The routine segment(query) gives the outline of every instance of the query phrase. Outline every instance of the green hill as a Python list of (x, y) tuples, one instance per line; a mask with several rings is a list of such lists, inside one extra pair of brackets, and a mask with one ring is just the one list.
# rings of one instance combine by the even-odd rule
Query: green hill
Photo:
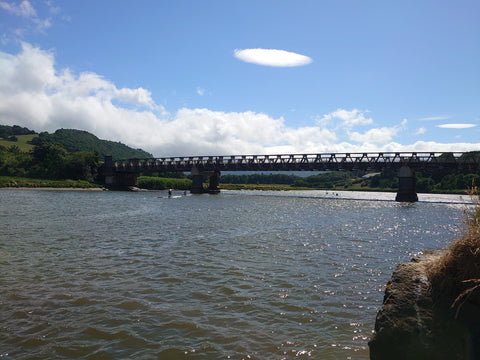
[(89, 151), (96, 151), (103, 157), (106, 155), (112, 155), (114, 159), (141, 158), (146, 158), (153, 157), (153, 155), (141, 149), (134, 149), (126, 145), (119, 142), (115, 142), (106, 140), (102, 140), (90, 133), (85, 131), (72, 129), (59, 129), (52, 134), (44, 133), (40, 133), (38, 138), (40, 141), (57, 143), (63, 146), (68, 152)]
[(90, 152), (97, 151), (102, 158), (106, 155), (111, 155), (115, 159), (142, 158), (151, 158), (153, 155), (141, 149), (134, 149), (122, 143), (99, 139), (98, 137), (86, 131), (71, 129), (59, 129), (52, 134), (45, 132), (38, 134), (34, 131), (18, 126), (0, 125), (0, 146), (7, 148), (16, 145), (22, 152), (27, 152), (33, 150), (34, 146), (42, 142), (47, 142), (60, 144), (68, 152), (74, 152), (85, 151)]

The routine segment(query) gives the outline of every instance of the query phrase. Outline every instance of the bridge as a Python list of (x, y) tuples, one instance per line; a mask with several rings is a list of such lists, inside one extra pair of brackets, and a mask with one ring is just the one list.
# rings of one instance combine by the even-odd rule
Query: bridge
[[(104, 166), (105, 184), (107, 188), (118, 189), (135, 186), (137, 176), (141, 173), (166, 172), (191, 172), (193, 179), (191, 193), (199, 193), (203, 192), (218, 193), (220, 175), (222, 171), (357, 171), (381, 171), (385, 169), (398, 170), (399, 186), (396, 201), (417, 201), (418, 197), (415, 189), (415, 171), (431, 171), (443, 169), (468, 173), (476, 173), (480, 171), (480, 157), (478, 152), (372, 152), (370, 153), (330, 153), (308, 154), (267, 155), (196, 156), (172, 157), (140, 159), (115, 160), (110, 156), (106, 156)], [(209, 185), (207, 190), (203, 189), (203, 180), (205, 176), (209, 177)]]

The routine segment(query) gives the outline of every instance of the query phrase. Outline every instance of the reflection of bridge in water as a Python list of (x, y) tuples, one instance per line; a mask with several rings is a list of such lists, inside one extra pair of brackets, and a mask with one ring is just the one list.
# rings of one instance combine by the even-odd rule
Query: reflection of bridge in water
[[(244, 155), (222, 156), (195, 156), (116, 160), (109, 156), (105, 157), (104, 173), (106, 186), (112, 188), (124, 188), (135, 186), (137, 176), (141, 173), (166, 172), (191, 172), (193, 178), (192, 193), (209, 192), (214, 193), (219, 191), (219, 180), (221, 171), (357, 171), (381, 171), (385, 169), (397, 170), (399, 178), (399, 189), (397, 195), (397, 201), (417, 201), (417, 196), (415, 190), (415, 171), (430, 171), (446, 169), (468, 173), (477, 173), (480, 169), (480, 164), (478, 152), (454, 153), (426, 152), (376, 152), (371, 153), (335, 153), (280, 155)], [(209, 189), (203, 190), (203, 180), (205, 176), (209, 176)]]

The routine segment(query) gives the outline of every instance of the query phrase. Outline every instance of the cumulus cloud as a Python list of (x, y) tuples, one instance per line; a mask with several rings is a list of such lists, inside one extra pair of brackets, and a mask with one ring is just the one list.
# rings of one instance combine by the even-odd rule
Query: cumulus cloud
[(0, 51), (0, 124), (25, 126), (36, 131), (54, 131), (60, 128), (70, 128), (86, 130), (104, 139), (122, 142), (135, 148), (139, 147), (152, 153), (157, 157), (166, 156), (300, 153), (390, 151), (459, 151), (480, 148), (479, 144), (444, 144), (417, 142), (411, 145), (401, 145), (394, 140), (406, 127), (406, 119), (392, 127), (378, 126), (361, 132), (356, 128), (374, 124), (372, 117), (367, 116), (368, 111), (339, 109), (319, 117), (314, 125), (294, 128), (288, 125), (283, 117), (273, 118), (267, 114), (250, 111), (240, 112), (226, 112), (207, 109), (196, 109), (182, 108), (171, 114), (162, 106), (157, 104), (149, 90), (142, 88), (119, 88), (111, 81), (98, 74), (91, 72), (74, 73), (69, 69), (56, 69), (54, 54), (23, 42), (21, 52), (13, 55)]
[(292, 52), (289, 52), (284, 50), (255, 48), (257, 49), (238, 49), (234, 50), (234, 56), (238, 59), (242, 61), (259, 65), (278, 67), (292, 67), (301, 66), (309, 64), (313, 61), (310, 57)]
[(373, 128), (363, 133), (355, 132), (348, 132), (350, 140), (361, 143), (364, 143), (380, 145), (385, 144), (392, 141), (394, 137), (398, 132), (406, 127), (407, 121), (405, 118), (399, 126), (387, 127)]
[(477, 126), (476, 124), (462, 123), (450, 123), (446, 124), (436, 125), (440, 128), (453, 129), (463, 129), (475, 127)]
[(337, 111), (332, 112), (321, 117), (317, 118), (317, 123), (322, 126), (328, 126), (334, 123), (337, 128), (351, 128), (360, 125), (366, 125), (374, 123), (372, 118), (368, 118), (364, 115), (369, 111), (363, 111), (356, 109), (351, 110), (339, 109), (335, 110)]

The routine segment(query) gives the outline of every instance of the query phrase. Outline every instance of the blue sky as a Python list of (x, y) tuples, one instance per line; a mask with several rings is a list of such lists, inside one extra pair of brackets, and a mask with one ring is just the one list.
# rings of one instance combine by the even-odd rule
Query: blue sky
[(135, 1), (109, 0), (55, 1), (0, 0), (0, 124), (23, 125), (38, 131), (53, 131), (62, 127), (86, 130), (102, 138), (121, 142), (150, 151), (157, 156), (388, 151), (455, 151), (480, 150), (480, 2), (476, 0), (376, 1), (345, 0), (265, 1)]

